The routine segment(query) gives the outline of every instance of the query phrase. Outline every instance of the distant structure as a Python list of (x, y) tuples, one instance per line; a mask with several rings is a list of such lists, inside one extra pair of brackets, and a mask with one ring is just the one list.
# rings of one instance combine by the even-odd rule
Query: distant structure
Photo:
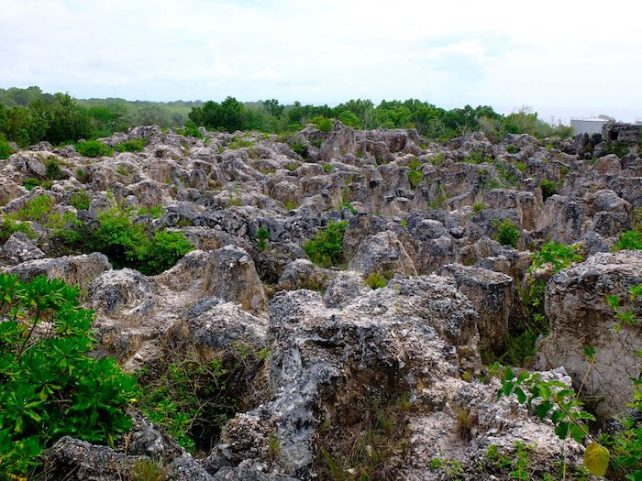
[(642, 122), (637, 122), (635, 123), (609, 122), (603, 126), (602, 136), (604, 140), (623, 142), (630, 142), (635, 143), (640, 141), (642, 133)]
[(614, 119), (605, 115), (600, 115), (593, 118), (587, 118), (577, 119), (571, 118), (571, 126), (575, 135), (585, 133), (590, 135), (595, 134), (603, 134), (603, 127), (609, 122), (613, 122)]

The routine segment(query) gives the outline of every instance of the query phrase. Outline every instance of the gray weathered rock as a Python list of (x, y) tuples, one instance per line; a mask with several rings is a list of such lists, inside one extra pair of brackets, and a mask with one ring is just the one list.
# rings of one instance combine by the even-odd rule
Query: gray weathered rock
[[(591, 399), (598, 414), (605, 417), (617, 414), (624, 410), (632, 395), (631, 379), (637, 379), (641, 372), (640, 362), (635, 352), (642, 344), (642, 334), (638, 326), (623, 326), (620, 332), (615, 329), (616, 321), (613, 311), (606, 302), (606, 295), (615, 295), (623, 299), (623, 303), (634, 310), (639, 319), (642, 315), (642, 301), (631, 304), (627, 301), (629, 295), (628, 290), (631, 286), (642, 283), (642, 251), (623, 251), (618, 253), (600, 253), (553, 276), (547, 284), (545, 301), (546, 313), (551, 322), (551, 333), (540, 345), (537, 367), (544, 369), (563, 365), (573, 378), (576, 389), (582, 384), (582, 393)], [(583, 351), (590, 346), (596, 348), (595, 363), (592, 367)]]

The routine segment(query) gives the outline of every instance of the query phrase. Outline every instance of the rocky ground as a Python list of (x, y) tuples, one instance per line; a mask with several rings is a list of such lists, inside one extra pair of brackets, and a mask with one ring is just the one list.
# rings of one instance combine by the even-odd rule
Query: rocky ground
[[(142, 213), (137, 220), (154, 229), (182, 230), (196, 248), (169, 270), (151, 277), (129, 268), (115, 269), (101, 252), (62, 256), (44, 220), (30, 222), (34, 236), (14, 232), (0, 248), (0, 268), (27, 279), (43, 273), (81, 286), (85, 304), (95, 310), (101, 350), (118, 358), (127, 370), (138, 371), (159, 361), (169, 340), (178, 340), (204, 352), (221, 353), (240, 343), (255, 350), (269, 349), (269, 359), (242, 384), (242, 406), (226, 424), (211, 450), (193, 457), (139, 415), (128, 449), (101, 447), (63, 437), (46, 456), (52, 479), (117, 480), (140, 457), (162, 457), (169, 468), (168, 480), (366, 480), (513, 479), (514, 466), (488, 463), (490, 446), (513, 458), (522, 445), (528, 446), (531, 479), (557, 472), (558, 463), (581, 464), (582, 445), (558, 439), (550, 423), (541, 422), (511, 398), (496, 399), (499, 382), (482, 363), (484, 352), (501, 350), (511, 327), (525, 316), (522, 297), (532, 253), (548, 240), (579, 244), (585, 260), (549, 278), (544, 305), (552, 333), (540, 342), (534, 368), (577, 387), (580, 382), (602, 420), (623, 411), (631, 394), (629, 379), (640, 376), (640, 366), (632, 351), (642, 346), (642, 331), (613, 332), (614, 319), (604, 295), (625, 295), (629, 287), (642, 282), (642, 251), (609, 252), (621, 232), (632, 228), (636, 209), (642, 208), (642, 164), (635, 144), (628, 153), (617, 155), (599, 137), (541, 141), (526, 135), (513, 135), (495, 144), (479, 133), (455, 139), (444, 145), (424, 141), (412, 130), (355, 131), (337, 122), (332, 130), (324, 133), (310, 126), (287, 139), (257, 133), (206, 133), (201, 140), (146, 126), (102, 140), (112, 146), (134, 138), (146, 140), (144, 151), (91, 159), (79, 155), (73, 147), (55, 148), (45, 143), (20, 151), (0, 164), (0, 202), (2, 214), (16, 213), (38, 195), (53, 199), (53, 213), (73, 212), (85, 223), (113, 204), (161, 211), (156, 217)], [(308, 260), (302, 245), (331, 222), (346, 220), (342, 266), (320, 267)], [(515, 248), (494, 240), (504, 218), (519, 226)], [(25, 179), (45, 179), (52, 158), (62, 169), (51, 184), (26, 190)], [(598, 362), (585, 383), (586, 361), (581, 352), (589, 344), (597, 348)], [(73, 207), (72, 195), (81, 191), (89, 193), (88, 209)], [(364, 280), (375, 272), (384, 278), (386, 286), (373, 290)], [(369, 469), (370, 477), (356, 477)]]

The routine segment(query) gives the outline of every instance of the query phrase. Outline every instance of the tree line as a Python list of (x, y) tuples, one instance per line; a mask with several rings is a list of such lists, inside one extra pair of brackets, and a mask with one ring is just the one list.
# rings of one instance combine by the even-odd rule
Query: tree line
[(244, 103), (231, 96), (220, 102), (211, 100), (204, 102), (156, 102), (128, 101), (121, 99), (99, 99), (77, 100), (64, 93), (47, 94), (36, 86), (23, 89), (19, 88), (0, 89), (0, 137), (24, 147), (44, 140), (55, 144), (108, 136), (117, 131), (125, 131), (132, 126), (154, 124), (163, 127), (186, 127), (186, 132), (196, 132), (198, 127), (221, 131), (252, 130), (273, 133), (296, 131), (311, 123), (321, 130), (330, 130), (335, 119), (357, 129), (390, 128), (414, 128), (422, 135), (432, 139), (444, 141), (479, 129), (498, 141), (509, 133), (527, 133), (541, 138), (556, 135), (563, 137), (570, 134), (569, 128), (561, 125), (550, 125), (538, 118), (536, 113), (524, 109), (507, 115), (502, 115), (489, 106), (482, 106), (445, 109), (418, 99), (383, 101), (376, 105), (369, 99), (350, 100), (335, 106), (294, 103), (286, 106), (275, 99)]

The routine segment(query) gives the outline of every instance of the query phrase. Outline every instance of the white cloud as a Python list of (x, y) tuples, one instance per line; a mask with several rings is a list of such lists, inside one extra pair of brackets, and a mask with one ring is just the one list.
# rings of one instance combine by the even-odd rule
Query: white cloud
[(579, 108), (619, 111), (631, 110), (631, 117), (642, 115), (642, 97), (639, 93), (639, 79), (642, 73), (642, 41), (638, 27), (642, 6), (632, 0), (623, 0), (611, 8), (596, 0), (527, 2), (452, 0), (443, 3), (420, 0), (327, 0), (323, 2), (303, 0), (110, 0), (0, 0), (0, 87), (38, 85), (47, 90), (66, 90), (79, 97), (113, 96), (148, 99), (221, 99), (230, 94), (244, 100), (275, 97), (285, 101), (335, 103), (350, 98), (421, 98), (439, 105), (488, 104), (507, 110), (524, 104), (560, 116)]

